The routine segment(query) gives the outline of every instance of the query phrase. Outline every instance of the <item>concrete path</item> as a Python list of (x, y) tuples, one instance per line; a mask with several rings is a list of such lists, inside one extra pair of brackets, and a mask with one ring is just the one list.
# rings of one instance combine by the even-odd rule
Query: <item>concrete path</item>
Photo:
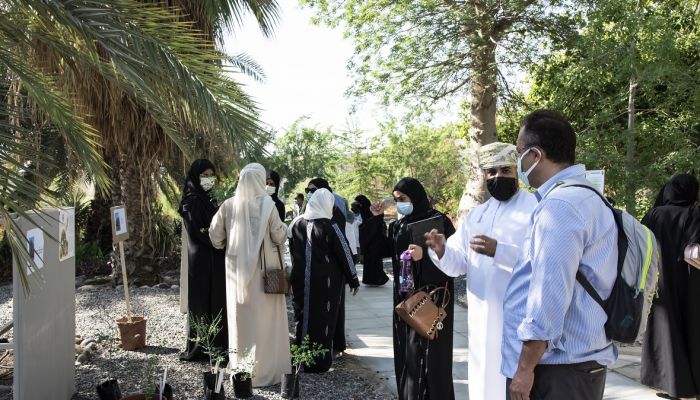
[[(381, 287), (372, 287), (362, 286), (357, 296), (346, 296), (346, 334), (349, 346), (348, 353), (359, 356), (364, 365), (377, 373), (379, 379), (387, 384), (392, 392), (396, 394), (396, 388), (393, 358), (392, 331), (392, 281)], [(633, 380), (639, 378), (639, 356), (632, 347), (631, 354), (624, 354), (608, 374), (604, 400), (658, 400), (654, 391)], [(456, 396), (458, 400), (468, 399), (467, 357), (468, 353), (467, 324), (467, 308), (455, 304), (454, 356), (453, 374)], [(358, 274), (362, 274), (362, 267), (358, 264)]]

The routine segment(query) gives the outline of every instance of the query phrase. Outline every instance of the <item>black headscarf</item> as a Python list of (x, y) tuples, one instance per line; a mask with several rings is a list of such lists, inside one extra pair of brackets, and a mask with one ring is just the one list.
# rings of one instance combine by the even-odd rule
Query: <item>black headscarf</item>
[(210, 192), (205, 191), (201, 186), (200, 181), (200, 175), (208, 169), (210, 169), (216, 173), (216, 169), (211, 161), (204, 159), (198, 159), (193, 162), (188, 172), (183, 191), (183, 197), (177, 212), (182, 214), (184, 203), (193, 201), (197, 198), (204, 200), (205, 208), (216, 210), (217, 206), (213, 199), (210, 196)]
[(329, 185), (328, 181), (323, 178), (318, 177), (312, 180), (308, 183), (314, 185), (317, 189), (324, 188), (330, 190), (328, 191), (332, 191)]
[(698, 200), (699, 182), (695, 177), (689, 174), (680, 174), (674, 176), (664, 185), (660, 194), (662, 205), (671, 205), (688, 206), (693, 204)]
[(408, 177), (404, 177), (394, 187), (393, 191), (399, 191), (405, 194), (410, 198), (413, 205), (413, 213), (408, 217), (419, 216), (425, 213), (431, 209), (430, 203), (426, 191), (420, 182), (414, 178)]
[(363, 220), (363, 221), (367, 220), (372, 217), (372, 213), (370, 209), (371, 205), (370, 201), (366, 196), (362, 195), (358, 195), (354, 200), (359, 204), (360, 208), (360, 214)]
[(213, 170), (216, 174), (216, 170), (212, 162), (206, 159), (199, 159), (194, 161), (189, 170), (186, 179), (183, 191), (183, 199), (193, 195), (203, 195), (208, 193), (201, 187), (200, 180), (200, 175), (209, 169)]
[(280, 185), (280, 176), (276, 171), (270, 170), (269, 170), (267, 176), (268, 174), (268, 178), (274, 181), (276, 190), (275, 191), (275, 195), (277, 195), (279, 191)]

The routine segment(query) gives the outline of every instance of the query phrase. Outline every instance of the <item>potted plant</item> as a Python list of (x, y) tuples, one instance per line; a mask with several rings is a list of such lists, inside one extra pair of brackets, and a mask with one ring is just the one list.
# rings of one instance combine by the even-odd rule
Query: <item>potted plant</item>
[(290, 347), (290, 351), (292, 362), (292, 368), (293, 370), (291, 374), (283, 374), (282, 378), (281, 391), (282, 397), (286, 399), (293, 398), (299, 398), (299, 373), (303, 366), (310, 367), (314, 365), (317, 358), (325, 355), (330, 350), (325, 348), (320, 344), (311, 341), (309, 335), (304, 336), (300, 345), (292, 343)]
[(146, 327), (147, 319), (143, 316), (132, 316), (131, 303), (130, 303), (128, 278), (125, 258), (124, 253), (124, 240), (128, 239), (128, 231), (126, 225), (126, 211), (123, 207), (111, 207), (113, 239), (118, 242), (119, 252), (119, 262), (121, 265), (123, 285), (127, 315), (120, 318), (116, 319), (122, 349), (127, 350), (135, 350), (144, 346), (146, 342)]
[(255, 355), (253, 351), (250, 351), (245, 353), (243, 357), (238, 357), (235, 364), (231, 369), (231, 379), (234, 390), (234, 394), (236, 398), (243, 399), (252, 397), (253, 393), (252, 378), (255, 376), (254, 371), (257, 361), (255, 359)]
[(222, 316), (221, 311), (211, 321), (205, 316), (198, 318), (191, 313), (189, 317), (191, 330), (194, 334), (194, 338), (189, 339), (201, 346), (204, 353), (209, 356), (209, 370), (204, 372), (203, 376), (205, 397), (207, 399), (225, 399), (223, 383), (225, 368), (224, 364), (226, 360), (227, 352), (220, 348), (215, 346), (214, 342), (215, 338), (222, 328), (221, 325)]
[(148, 359), (147, 373), (145, 374), (147, 381), (145, 385), (145, 389), (143, 393), (137, 393), (121, 397), (121, 400), (172, 400), (173, 396), (172, 389), (168, 383), (167, 385), (167, 374), (168, 370), (166, 366), (161, 377), (160, 376), (154, 386), (152, 383), (151, 378), (155, 376), (157, 369), (157, 360), (154, 356)]

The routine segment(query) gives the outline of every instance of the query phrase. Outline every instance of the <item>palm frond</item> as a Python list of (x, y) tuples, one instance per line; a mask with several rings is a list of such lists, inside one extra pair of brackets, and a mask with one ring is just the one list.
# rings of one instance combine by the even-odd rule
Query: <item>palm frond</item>
[(272, 35), (275, 27), (279, 21), (281, 11), (276, 0), (199, 0), (200, 6), (211, 20), (215, 36), (220, 39), (223, 38), (225, 31), (231, 31), (236, 27), (241, 25), (246, 14), (251, 13), (255, 18), (263, 34), (268, 37)]
[(238, 69), (239, 71), (252, 78), (256, 81), (262, 83), (266, 78), (265, 72), (261, 66), (249, 55), (245, 53), (239, 53), (230, 57), (228, 60), (234, 68)]

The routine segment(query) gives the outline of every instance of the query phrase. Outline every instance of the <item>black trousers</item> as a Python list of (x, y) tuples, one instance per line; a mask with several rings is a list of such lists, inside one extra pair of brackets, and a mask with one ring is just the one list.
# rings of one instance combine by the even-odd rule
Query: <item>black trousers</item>
[[(574, 364), (550, 365), (537, 365), (535, 369), (535, 379), (530, 395), (530, 400), (602, 400), (604, 391), (607, 371), (605, 366), (593, 361)], [(506, 390), (506, 399), (511, 400), (510, 389), (511, 379), (507, 379)]]

